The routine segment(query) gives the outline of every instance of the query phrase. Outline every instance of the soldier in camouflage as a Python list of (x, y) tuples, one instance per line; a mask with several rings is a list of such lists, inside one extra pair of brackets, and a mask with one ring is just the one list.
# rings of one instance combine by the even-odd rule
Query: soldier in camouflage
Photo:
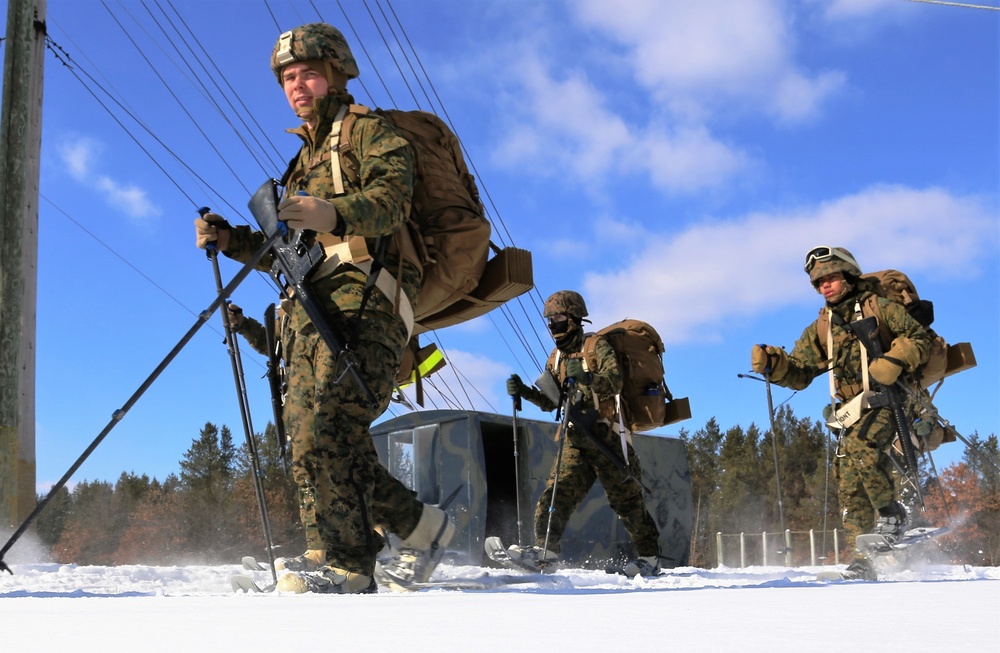
[[(376, 556), (384, 544), (376, 526), (402, 537), (398, 555), (379, 570), (378, 578), (391, 585), (394, 580), (427, 580), (454, 532), (454, 525), (442, 509), (422, 503), (380, 464), (368, 428), (387, 407), (411, 326), (404, 319), (400, 304), (416, 299), (420, 284), (420, 270), (399, 252), (406, 250), (398, 233), (409, 215), (414, 182), (414, 161), (411, 146), (385, 121), (373, 113), (358, 117), (351, 140), (359, 163), (355, 182), (330, 157), (330, 138), (340, 136), (333, 126), (354, 101), (345, 86), (360, 73), (343, 35), (330, 25), (315, 22), (281, 34), (272, 53), (271, 66), (290, 106), (304, 124), (288, 131), (300, 137), (302, 146), (282, 180), (286, 192), (277, 209), (290, 229), (311, 231), (327, 251), (327, 261), (313, 273), (310, 283), (332, 327), (350, 347), (359, 374), (379, 403), (373, 409), (356, 382), (347, 376), (298, 301), (289, 302), (286, 331), (294, 336), (284, 343), (289, 385), (284, 412), (291, 447), (292, 471), (299, 489), (300, 513), (308, 549), (303, 555), (276, 561), (277, 568), (289, 570), (279, 578), (279, 590), (351, 593), (376, 591)], [(197, 245), (205, 249), (211, 242), (231, 259), (246, 261), (264, 243), (265, 235), (246, 226), (231, 226), (220, 216), (209, 213), (195, 221)], [(363, 311), (359, 310), (373, 255), (381, 256), (385, 274), (398, 286), (372, 292)], [(258, 267), (269, 270), (272, 261), (266, 256)]]
[[(641, 478), (640, 462), (631, 444), (627, 445), (628, 463), (634, 478), (617, 466), (583, 431), (583, 427), (570, 421), (549, 479), (536, 507), (534, 522), (535, 546), (514, 545), (507, 550), (511, 558), (523, 565), (551, 571), (558, 566), (561, 537), (570, 518), (597, 480), (601, 482), (611, 507), (621, 519), (635, 546), (639, 557), (625, 565), (624, 570), (628, 576), (651, 576), (659, 573), (658, 528), (646, 509), (641, 485), (633, 479)], [(568, 400), (595, 419), (589, 433), (613, 452), (622, 450), (619, 438), (613, 432), (607, 419), (596, 419), (599, 415), (610, 414), (614, 398), (622, 389), (622, 379), (614, 350), (601, 336), (596, 343), (596, 368), (587, 370), (582, 355), (585, 335), (582, 324), (588, 313), (583, 297), (574, 291), (559, 291), (546, 299), (543, 315), (556, 344), (543, 373), (550, 376), (569, 396)], [(522, 397), (546, 411), (557, 410), (559, 403), (536, 387), (526, 386), (516, 374), (508, 378), (507, 391), (513, 397)]]
[[(861, 278), (862, 271), (851, 253), (844, 248), (823, 246), (809, 250), (804, 267), (813, 286), (824, 297), (830, 325), (829, 352), (821, 344), (827, 338), (818, 333), (818, 320), (806, 328), (789, 354), (780, 348), (757, 344), (752, 348), (751, 365), (754, 371), (769, 375), (773, 383), (796, 390), (804, 389), (819, 375), (832, 370), (833, 386), (832, 409), (846, 406), (861, 395), (866, 386), (865, 374), (879, 384), (892, 385), (903, 372), (911, 372), (927, 361), (932, 341), (932, 335), (899, 304), (879, 297), (877, 301), (891, 342), (882, 342), (885, 355), (869, 362), (867, 370), (862, 366), (862, 346), (856, 336), (845, 326), (864, 317), (862, 308), (873, 293), (871, 282)], [(838, 479), (838, 494), (849, 544), (852, 548), (858, 535), (872, 531), (893, 538), (901, 534), (905, 526), (906, 510), (896, 499), (894, 468), (888, 452), (897, 434), (891, 408), (883, 406), (859, 410), (860, 418), (853, 423), (843, 422), (838, 445), (835, 473)], [(864, 558), (857, 556), (847, 570), (860, 576), (871, 577), (874, 572)]]

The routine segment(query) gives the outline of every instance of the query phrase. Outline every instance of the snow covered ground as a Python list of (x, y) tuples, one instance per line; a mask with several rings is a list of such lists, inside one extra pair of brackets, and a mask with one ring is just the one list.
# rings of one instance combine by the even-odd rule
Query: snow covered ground
[[(4, 651), (23, 653), (58, 651), (224, 651), (228, 650), (443, 651), (666, 651), (827, 651), (852, 649), (923, 651), (992, 650), (1000, 638), (1000, 568), (932, 565), (893, 574), (877, 582), (858, 581), (823, 583), (814, 580), (817, 567), (792, 568), (766, 567), (705, 569), (679, 568), (657, 578), (631, 580), (599, 571), (578, 569), (560, 571), (571, 586), (523, 585), (488, 591), (465, 592), (434, 590), (401, 595), (384, 589), (375, 595), (347, 596), (232, 593), (229, 576), (244, 572), (239, 565), (159, 567), (141, 566), (100, 567), (36, 563), (22, 564), (7, 560), (15, 574), (0, 577), (0, 640)], [(479, 568), (441, 566), (435, 576), (479, 574)], [(270, 580), (269, 572), (257, 572), (262, 584)]]

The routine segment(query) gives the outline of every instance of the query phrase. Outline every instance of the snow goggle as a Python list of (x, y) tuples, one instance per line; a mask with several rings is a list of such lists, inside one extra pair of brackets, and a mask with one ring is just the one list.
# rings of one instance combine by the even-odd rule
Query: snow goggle
[(855, 267), (859, 267), (856, 261), (851, 256), (836, 248), (828, 246), (818, 246), (813, 248), (807, 253), (804, 266), (805, 271), (809, 273), (817, 262), (825, 262), (834, 259), (838, 259), (847, 262)]

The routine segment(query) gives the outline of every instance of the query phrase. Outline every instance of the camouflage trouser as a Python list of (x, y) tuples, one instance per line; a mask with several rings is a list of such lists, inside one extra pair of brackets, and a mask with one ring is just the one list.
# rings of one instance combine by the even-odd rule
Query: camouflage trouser
[(846, 430), (839, 443), (836, 471), (838, 479), (838, 494), (849, 547), (853, 548), (857, 536), (872, 531), (876, 511), (891, 504), (895, 496), (892, 463), (886, 451), (895, 436), (895, 425), (890, 408), (879, 408), (867, 411), (855, 425)]
[(326, 550), (330, 564), (346, 570), (371, 575), (382, 540), (374, 528), (380, 526), (402, 537), (409, 535), (419, 520), (423, 504), (380, 464), (368, 429), (373, 421), (386, 409), (401, 354), (382, 345), (361, 340), (354, 352), (358, 371), (380, 403), (373, 409), (364, 398), (358, 384), (348, 375), (338, 380), (336, 361), (316, 331), (307, 333), (296, 334), (290, 355), (288, 391), (284, 414), (291, 447), (292, 472), (299, 489), (300, 513), (308, 548)]
[[(562, 448), (561, 467), (558, 459), (553, 465), (552, 471), (536, 507), (534, 525), (536, 546), (544, 546), (557, 467), (559, 474), (551, 520), (548, 547), (550, 551), (559, 552), (561, 537), (571, 516), (586, 496), (597, 479), (601, 481), (611, 507), (621, 519), (640, 556), (658, 556), (658, 531), (654, 521), (646, 509), (641, 487), (582, 435), (571, 428), (568, 439)], [(613, 435), (607, 425), (598, 423), (593, 430), (614, 452), (620, 452), (621, 448), (619, 437)], [(628, 460), (632, 473), (638, 478), (642, 478), (639, 460), (632, 447), (628, 445)]]

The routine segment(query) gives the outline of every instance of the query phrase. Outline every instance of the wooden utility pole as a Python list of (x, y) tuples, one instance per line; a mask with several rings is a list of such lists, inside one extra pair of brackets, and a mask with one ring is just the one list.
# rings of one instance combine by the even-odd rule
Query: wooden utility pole
[(15, 526), (26, 518), (36, 504), (35, 451), (35, 363), (39, 174), (45, 26), (45, 0), (9, 0), (6, 37), (3, 43), (3, 86), (0, 119), (0, 530)]

